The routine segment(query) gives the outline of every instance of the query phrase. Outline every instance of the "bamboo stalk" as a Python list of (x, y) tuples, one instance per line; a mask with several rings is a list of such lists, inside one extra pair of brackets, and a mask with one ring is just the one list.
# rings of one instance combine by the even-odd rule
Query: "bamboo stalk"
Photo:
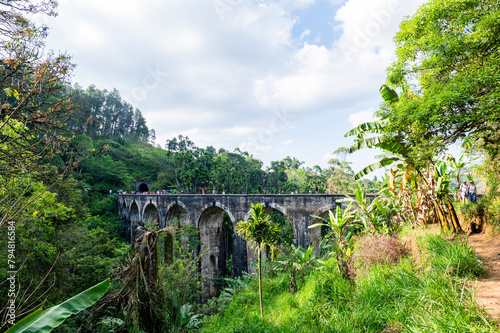
[(456, 232), (463, 233), (463, 229), (462, 229), (455, 211), (453, 204), (448, 200), (446, 200), (447, 205), (449, 210), (452, 221), (456, 230)]

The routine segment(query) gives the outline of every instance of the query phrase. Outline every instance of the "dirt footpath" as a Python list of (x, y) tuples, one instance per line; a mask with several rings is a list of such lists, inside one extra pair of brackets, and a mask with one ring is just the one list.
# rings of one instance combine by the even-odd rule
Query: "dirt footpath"
[(493, 318), (500, 320), (500, 235), (487, 235), (483, 233), (469, 236), (469, 243), (475, 248), (476, 252), (488, 266), (488, 276), (479, 280), (477, 287), (479, 287), (476, 296), (478, 303), (484, 307)]

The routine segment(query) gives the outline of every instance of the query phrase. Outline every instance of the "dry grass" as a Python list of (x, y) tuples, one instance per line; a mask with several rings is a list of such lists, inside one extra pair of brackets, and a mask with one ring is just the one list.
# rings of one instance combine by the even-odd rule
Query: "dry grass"
[(386, 235), (376, 234), (359, 238), (356, 244), (354, 252), (349, 262), (349, 270), (352, 277), (358, 276), (369, 270), (372, 266), (381, 265), (390, 265), (397, 264), (402, 257), (406, 256), (408, 250), (401, 244), (397, 238)]
[(427, 260), (427, 255), (423, 245), (419, 240), (421, 238), (427, 235), (432, 234), (440, 234), (441, 232), (438, 224), (429, 224), (425, 226), (417, 229), (412, 229), (411, 233), (405, 233), (401, 238), (401, 242), (405, 248), (410, 253), (414, 263), (415, 267), (423, 268), (423, 261)]

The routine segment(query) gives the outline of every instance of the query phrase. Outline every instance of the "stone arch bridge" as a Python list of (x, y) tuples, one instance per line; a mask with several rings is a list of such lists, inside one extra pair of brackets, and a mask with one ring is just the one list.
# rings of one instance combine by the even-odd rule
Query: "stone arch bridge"
[[(320, 237), (320, 228), (309, 229), (308, 227), (317, 222), (311, 215), (320, 216), (327, 216), (329, 210), (336, 209), (339, 199), (345, 198), (345, 195), (336, 194), (274, 195), (228, 195), (207, 194), (203, 195), (119, 195), (119, 214), (127, 230), (127, 241), (132, 241), (135, 228), (142, 225), (147, 221), (157, 222), (161, 228), (170, 225), (176, 218), (182, 223), (190, 223), (196, 226), (200, 232), (201, 250), (201, 271), (212, 279), (230, 273), (234, 276), (240, 276), (244, 270), (248, 272), (253, 252), (247, 249), (246, 243), (236, 232), (236, 225), (239, 221), (248, 219), (250, 212), (251, 203), (264, 205), (266, 214), (276, 210), (288, 218), (293, 228), (295, 245), (300, 245), (305, 248), (316, 243)], [(229, 216), (233, 225), (232, 244), (232, 253), (225, 253), (226, 246), (223, 234), (223, 221), (225, 214)], [(226, 259), (232, 254), (232, 272), (225, 271)]]

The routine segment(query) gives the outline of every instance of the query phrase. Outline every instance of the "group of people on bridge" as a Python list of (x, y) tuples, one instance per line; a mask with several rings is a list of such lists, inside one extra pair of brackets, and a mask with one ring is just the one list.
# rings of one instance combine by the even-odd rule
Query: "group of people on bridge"
[[(130, 193), (133, 195), (158, 195), (181, 194), (185, 194), (181, 191), (180, 193), (175, 190), (160, 190), (153, 192), (145, 191), (141, 191), (137, 190)], [(121, 190), (116, 192), (117, 194), (122, 195), (127, 195), (127, 191)], [(276, 194), (282, 195), (286, 194), (283, 190), (279, 190)], [(326, 190), (324, 194), (333, 194), (332, 190)], [(316, 185), (314, 194), (319, 194), (319, 190)], [(292, 191), (290, 194), (294, 195), (299, 194), (298, 191)], [(203, 187), (200, 192), (204, 195), (206, 193)], [(213, 195), (217, 194), (214, 188), (211, 193)], [(226, 196), (226, 192), (223, 190), (221, 194)], [(309, 189), (308, 194), (313, 194), (313, 192)], [(240, 194), (251, 194), (247, 192), (244, 192)], [(109, 193), (111, 194), (114, 192), (110, 190)], [(262, 193), (265, 194), (267, 193)]]

